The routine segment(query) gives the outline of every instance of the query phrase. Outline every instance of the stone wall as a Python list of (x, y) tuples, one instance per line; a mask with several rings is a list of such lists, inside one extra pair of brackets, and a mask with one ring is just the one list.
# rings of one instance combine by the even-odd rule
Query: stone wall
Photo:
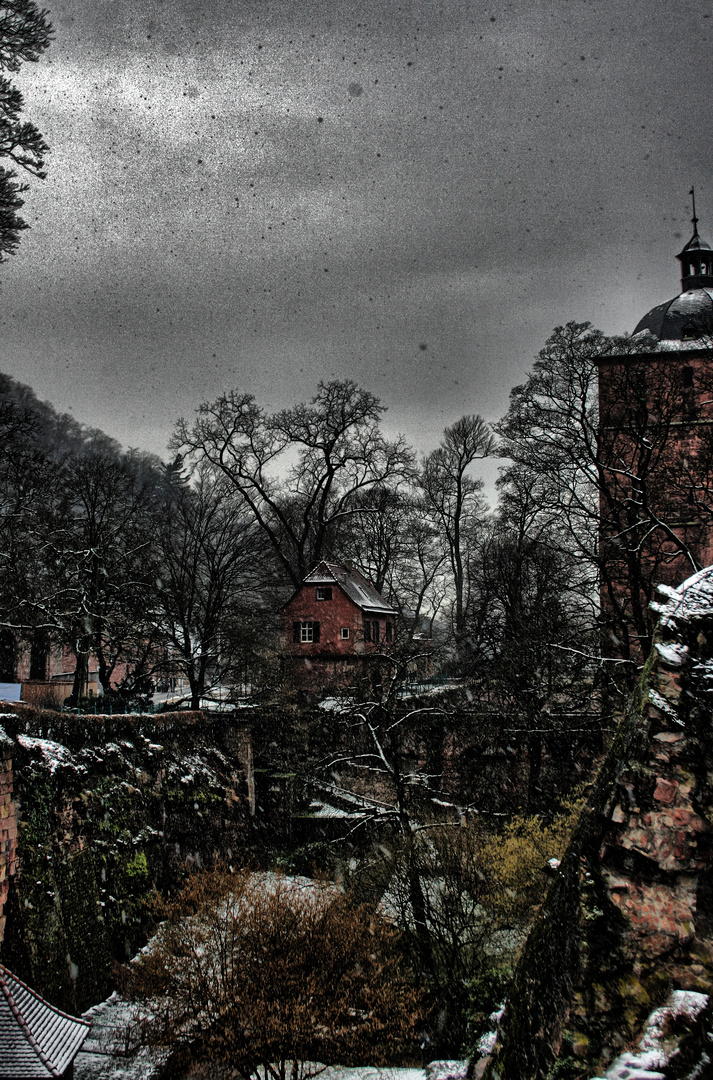
[(523, 951), (502, 1025), (501, 1038), (486, 1073), (494, 1080), (537, 1080), (553, 1075), (592, 1075), (636, 1039), (649, 1012), (664, 1001), (671, 987), (710, 993), (713, 988), (713, 642), (713, 568), (706, 569), (676, 589), (666, 589), (655, 644), (638, 691), (600, 773), (559, 872)]
[(14, 798), (14, 779), (13, 768), (14, 744), (0, 728), (0, 942), (2, 942), (6, 920), (5, 909), (11, 878), (15, 875), (17, 830), (16, 809)]
[(246, 862), (254, 839), (255, 799), (249, 724), (239, 717), (184, 713), (159, 716), (73, 716), (19, 705), (0, 717), (5, 741), (14, 754), (13, 793), (17, 814), (17, 870), (6, 893), (4, 934), (0, 946), (0, 960), (52, 1002), (69, 1011), (81, 1011), (110, 993), (112, 962), (128, 960), (144, 942), (151, 925), (149, 902), (153, 889), (170, 890), (188, 869), (223, 858)]

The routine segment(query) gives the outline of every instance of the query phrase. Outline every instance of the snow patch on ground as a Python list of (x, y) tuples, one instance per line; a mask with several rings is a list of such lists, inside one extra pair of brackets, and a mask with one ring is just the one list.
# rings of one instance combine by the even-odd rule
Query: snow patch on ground
[(466, 1080), (469, 1066), (469, 1061), (463, 1061), (445, 1060), (443, 1061), (435, 1061), (426, 1066), (425, 1075), (427, 1080)]

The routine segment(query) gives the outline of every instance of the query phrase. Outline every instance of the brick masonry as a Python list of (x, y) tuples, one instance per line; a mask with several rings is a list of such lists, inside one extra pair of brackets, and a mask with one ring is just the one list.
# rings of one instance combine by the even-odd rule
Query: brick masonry
[(486, 1073), (493, 1080), (539, 1080), (551, 1076), (558, 1060), (579, 1059), (582, 1076), (603, 1070), (628, 1045), (635, 1042), (650, 1011), (663, 1003), (671, 988), (713, 993), (713, 566), (674, 589), (666, 589), (653, 650), (638, 691), (595, 784), (557, 877), (532, 929), (517, 970), (498, 1045)]

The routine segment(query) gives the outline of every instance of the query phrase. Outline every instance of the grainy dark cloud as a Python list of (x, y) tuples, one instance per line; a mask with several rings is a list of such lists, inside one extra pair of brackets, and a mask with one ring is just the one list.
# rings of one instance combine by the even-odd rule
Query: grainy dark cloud
[(0, 367), (78, 418), (103, 427), (126, 443), (162, 452), (176, 417), (233, 385), (276, 407), (311, 395), (319, 378), (351, 377), (383, 396), (391, 423), (422, 448), (434, 444), (442, 427), (468, 410), (496, 418), (555, 323), (586, 318), (610, 332), (632, 329), (644, 310), (678, 291), (674, 255), (689, 232), (687, 190), (696, 183), (702, 232), (713, 238), (713, 142), (710, 137), (713, 2), (522, 0), (508, 4), (309, 0), (203, 2), (176, 0), (49, 0), (57, 38), (46, 58), (21, 72), (29, 112), (52, 144), (49, 179), (29, 194), (25, 209), (33, 227), (17, 256), (2, 268)]

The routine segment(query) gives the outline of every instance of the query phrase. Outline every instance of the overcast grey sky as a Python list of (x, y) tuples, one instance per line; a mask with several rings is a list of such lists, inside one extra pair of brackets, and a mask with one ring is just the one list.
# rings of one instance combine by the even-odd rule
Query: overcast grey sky
[(607, 332), (631, 331), (645, 310), (679, 292), (675, 255), (690, 234), (688, 189), (696, 184), (701, 234), (713, 240), (713, 142), (710, 137), (713, 0), (517, 0), (504, 4), (418, 0), (47, 0), (57, 38), (38, 65), (25, 65), (18, 81), (26, 95), (26, 111), (52, 144), (47, 181), (33, 183), (24, 210), (31, 225), (17, 255), (0, 268), (0, 369), (31, 385), (40, 397), (132, 445), (163, 453), (176, 418), (233, 386), (276, 408), (312, 396), (319, 378), (353, 378), (388, 405), (387, 424), (424, 450), (435, 444), (443, 427), (468, 411), (497, 418), (555, 324), (588, 319)]

